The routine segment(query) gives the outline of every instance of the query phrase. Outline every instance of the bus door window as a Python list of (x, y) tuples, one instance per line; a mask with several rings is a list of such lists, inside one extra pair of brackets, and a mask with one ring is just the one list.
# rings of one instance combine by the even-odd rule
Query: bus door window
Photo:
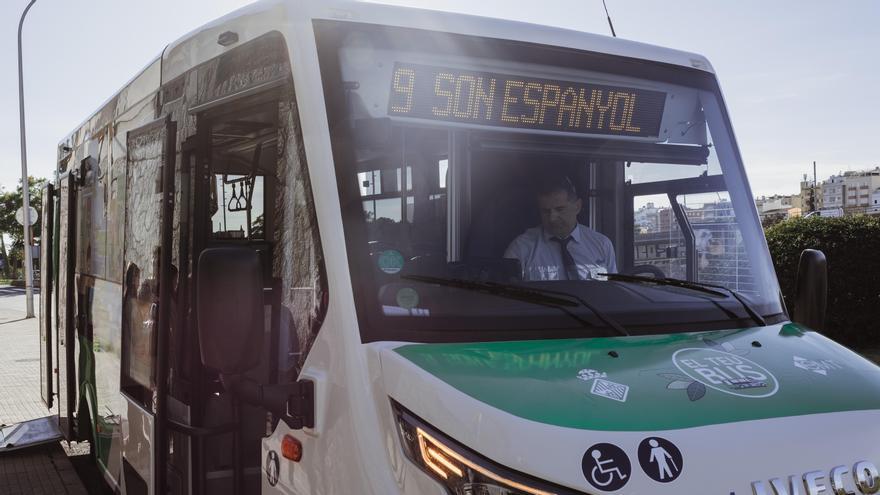
[(205, 184), (204, 200), (207, 204), (199, 221), (204, 224), (206, 247), (225, 245), (245, 245), (257, 251), (261, 258), (264, 287), (272, 287), (272, 271), (277, 243), (275, 236), (275, 215), (279, 181), (278, 170), (279, 102), (266, 93), (253, 100), (242, 101), (217, 109), (204, 116), (203, 121), (207, 128), (209, 148), (205, 152), (211, 172)]
[(167, 128), (165, 122), (157, 121), (129, 132), (127, 146), (129, 158), (125, 182), (124, 265), (123, 281), (121, 387), (128, 397), (148, 411), (152, 411), (156, 386), (156, 345), (159, 311), (159, 288), (163, 209), (162, 175), (164, 166), (174, 166), (174, 157), (165, 157), (166, 139), (174, 139), (173, 126)]
[[(146, 486), (155, 471), (153, 449), (165, 449), (165, 440), (161, 434), (163, 425), (155, 423), (159, 397), (167, 383), (168, 367), (159, 365), (168, 355), (157, 352), (165, 337), (160, 335), (160, 313), (168, 307), (160, 308), (164, 294), (170, 294), (169, 289), (176, 274), (171, 273), (171, 257), (174, 201), (167, 201), (174, 192), (175, 143), (177, 134), (176, 122), (164, 117), (127, 133), (126, 143), (127, 171), (125, 178), (124, 249), (123, 256), (121, 334), (121, 361), (120, 388), (127, 402), (121, 426), (123, 473), (125, 486)], [(103, 426), (95, 429), (102, 432)]]
[(266, 205), (274, 205), (277, 165), (278, 107), (277, 102), (263, 103), (238, 104), (221, 115), (210, 117), (210, 152), (208, 153), (212, 175), (208, 187), (208, 209), (210, 242), (245, 241), (271, 241), (272, 207), (267, 210)]
[(265, 192), (263, 175), (215, 174), (211, 189), (213, 215), (211, 219), (213, 238), (219, 240), (265, 240), (266, 236), (264, 222), (264, 204)]
[(280, 279), (280, 296), (281, 304), (277, 346), (274, 350), (273, 378), (281, 382), (291, 382), (296, 380), (317, 337), (327, 308), (328, 296), (324, 259), (307, 160), (303, 146), (301, 126), (292, 88), (288, 87), (283, 92), (278, 106), (279, 122), (278, 152), (272, 156), (277, 160), (279, 183), (275, 209), (278, 213), (278, 228), (274, 230), (279, 247), (273, 261), (273, 274)]
[[(203, 196), (207, 204), (200, 221), (207, 227), (207, 247), (227, 245), (245, 246), (258, 252), (261, 259), (264, 289), (273, 287), (273, 258), (277, 253), (274, 225), (278, 185), (278, 101), (270, 99), (270, 95), (262, 95), (256, 100), (242, 101), (217, 109), (217, 113), (205, 116), (204, 121), (208, 128), (210, 148), (207, 152), (211, 173), (205, 184), (207, 194)], [(254, 371), (261, 380), (267, 373), (266, 366)], [(267, 302), (267, 314), (271, 314), (272, 308)], [(209, 372), (209, 381), (214, 380), (213, 374)]]

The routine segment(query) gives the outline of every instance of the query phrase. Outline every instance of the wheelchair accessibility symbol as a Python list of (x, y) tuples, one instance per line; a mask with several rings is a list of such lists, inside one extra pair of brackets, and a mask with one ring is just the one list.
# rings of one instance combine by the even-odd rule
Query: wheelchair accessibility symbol
[(618, 490), (625, 486), (629, 480), (631, 472), (631, 462), (623, 450), (614, 445), (606, 443), (600, 443), (589, 448), (584, 455), (582, 461), (582, 469), (587, 480), (594, 488), (604, 491), (613, 491)]

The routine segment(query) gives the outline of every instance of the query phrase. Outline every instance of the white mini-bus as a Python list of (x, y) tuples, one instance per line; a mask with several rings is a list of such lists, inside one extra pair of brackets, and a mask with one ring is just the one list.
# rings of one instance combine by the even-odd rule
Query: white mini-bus
[(111, 489), (124, 494), (568, 495), (579, 494), (870, 494), (880, 492), (880, 373), (874, 365), (819, 334), (825, 309), (824, 256), (812, 250), (802, 256), (792, 317), (784, 305), (717, 79), (705, 57), (608, 37), (502, 20), (347, 1), (264, 0), (196, 30), (173, 43), (58, 146), (58, 176), (44, 194), (42, 309), (42, 395), (66, 439), (89, 440), (94, 461)]

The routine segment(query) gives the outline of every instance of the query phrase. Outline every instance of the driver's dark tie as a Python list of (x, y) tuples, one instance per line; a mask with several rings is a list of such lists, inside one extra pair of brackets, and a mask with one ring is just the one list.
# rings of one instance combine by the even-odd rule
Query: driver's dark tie
[(561, 239), (557, 237), (552, 237), (551, 240), (560, 244), (561, 253), (566, 276), (566, 280), (581, 280), (576, 264), (568, 248), (568, 244), (572, 241), (572, 237), (568, 236), (567, 238)]

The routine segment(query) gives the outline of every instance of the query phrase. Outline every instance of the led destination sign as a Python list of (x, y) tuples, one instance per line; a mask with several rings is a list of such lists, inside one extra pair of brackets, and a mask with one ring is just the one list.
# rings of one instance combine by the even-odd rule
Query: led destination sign
[(666, 98), (666, 93), (641, 89), (518, 76), (398, 63), (394, 69), (391, 84), (388, 113), (393, 116), (518, 128), (596, 134), (642, 137), (658, 137)]

